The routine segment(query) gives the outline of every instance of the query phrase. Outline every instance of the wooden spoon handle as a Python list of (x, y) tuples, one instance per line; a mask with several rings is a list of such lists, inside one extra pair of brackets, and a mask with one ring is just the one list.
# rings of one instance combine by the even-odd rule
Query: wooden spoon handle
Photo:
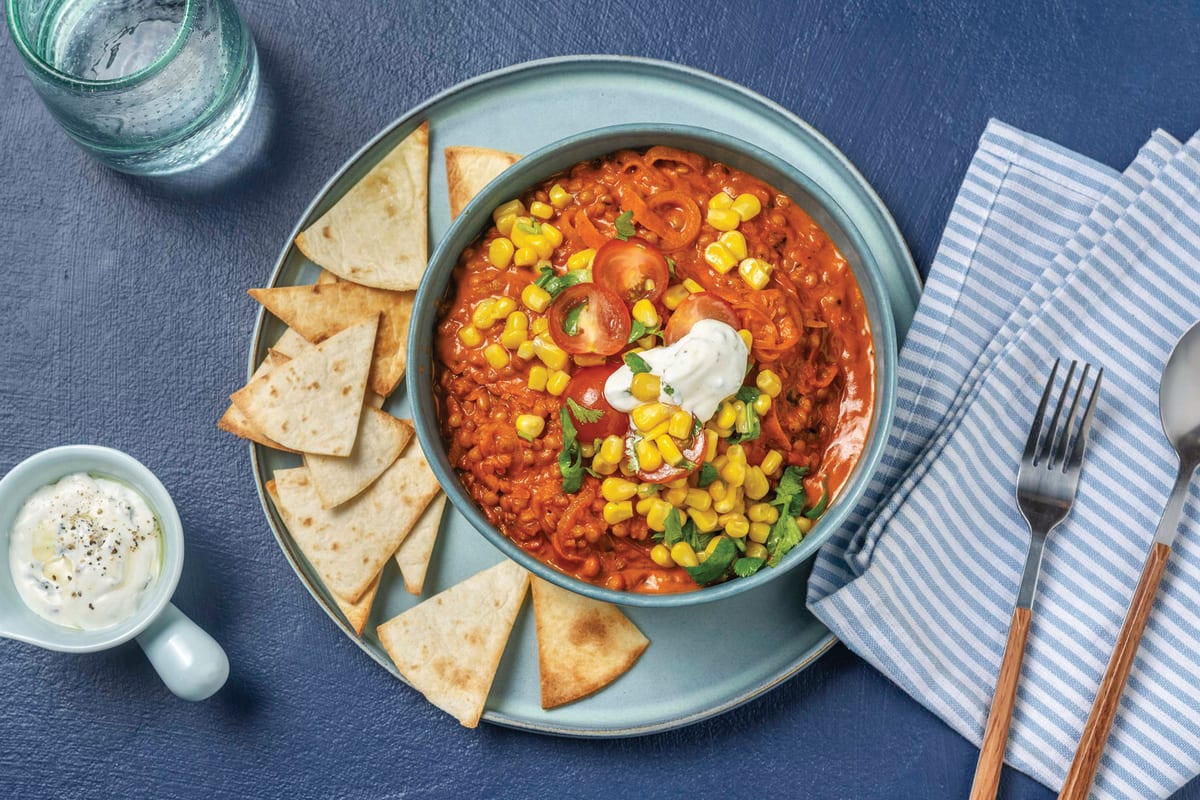
[(1113, 721), (1164, 571), (1172, 549), (1161, 541), (1152, 547), (1133, 597), (1071, 765), (1058, 800), (1084, 800), (1090, 791), (1111, 726)]
[(970, 795), (971, 800), (993, 800), (996, 796), (1005, 754), (1010, 725), (1031, 617), (1031, 609), (1017, 607), (1013, 613), (1007, 642), (986, 727)]

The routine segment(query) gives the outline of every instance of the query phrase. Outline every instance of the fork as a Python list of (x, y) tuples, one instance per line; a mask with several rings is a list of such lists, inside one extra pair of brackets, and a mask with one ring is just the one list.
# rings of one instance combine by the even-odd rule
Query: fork
[[(1019, 466), (1016, 496), (1019, 508), (1031, 531), (1031, 541), (1018, 593), (970, 796), (971, 800), (981, 800), (996, 796), (1031, 618), (1044, 547), (1048, 535), (1068, 516), (1078, 488), (1083, 456), (1103, 375), (1103, 368), (1098, 371), (1080, 421), (1076, 426), (1076, 417), (1091, 368), (1086, 362), (1078, 382), (1073, 382), (1078, 362), (1072, 361), (1049, 424), (1044, 424), (1046, 412), (1054, 392), (1060, 361), (1055, 362), (1035, 415)], [(1062, 413), (1068, 397), (1072, 397), (1068, 413), (1063, 420)]]

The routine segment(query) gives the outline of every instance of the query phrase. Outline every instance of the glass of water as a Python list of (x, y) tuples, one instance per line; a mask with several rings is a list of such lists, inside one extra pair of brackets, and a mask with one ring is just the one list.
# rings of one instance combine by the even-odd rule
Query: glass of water
[(250, 114), (258, 84), (257, 56), (251, 34), (230, 0), (6, 0), (7, 23), (34, 87), (63, 128), (84, 149), (109, 167), (132, 174), (161, 175), (193, 168), (215, 155), (236, 136)]

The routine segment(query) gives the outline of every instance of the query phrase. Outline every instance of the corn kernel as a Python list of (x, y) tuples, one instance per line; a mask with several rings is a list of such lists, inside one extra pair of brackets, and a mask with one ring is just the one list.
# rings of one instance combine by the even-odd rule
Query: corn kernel
[(558, 247), (563, 243), (563, 233), (556, 227), (547, 223), (542, 225), (542, 234), (554, 249)]
[(705, 533), (714, 531), (719, 527), (718, 522), (718, 514), (715, 510), (709, 509), (690, 509), (687, 514), (695, 523), (698, 530)]
[(529, 309), (538, 313), (544, 312), (550, 303), (552, 298), (548, 292), (535, 284), (531, 283), (522, 290), (522, 303)]
[(598, 366), (606, 363), (607, 357), (595, 354), (575, 354), (572, 358), (575, 364), (582, 367), (593, 366)]
[(516, 330), (527, 330), (529, 325), (528, 317), (524, 312), (515, 310), (515, 302), (511, 301), (511, 298), (503, 298), (513, 303), (512, 309), (510, 309), (505, 320), (505, 331)]
[(568, 362), (568, 354), (558, 346), (546, 334), (539, 334), (534, 340), (534, 351), (538, 358), (549, 368), (553, 370), (564, 370)]
[(709, 485), (707, 490), (714, 501), (719, 501), (725, 498), (729, 492), (727, 486), (721, 479), (715, 479)]
[(582, 443), (580, 446), (581, 455), (585, 458), (593, 458), (595, 454), (595, 447), (593, 443)]
[(736, 229), (741, 222), (741, 217), (736, 212), (731, 209), (722, 209), (710, 207), (707, 213), (706, 218), (707, 223), (714, 228), (721, 231), (730, 231)]
[(748, 533), (750, 539), (754, 542), (761, 543), (765, 543), (769, 537), (771, 532), (771, 525), (765, 522), (750, 522)]
[(502, 235), (506, 237), (510, 235), (516, 223), (517, 215), (511, 214), (500, 217), (496, 222), (497, 229)]
[(507, 296), (500, 296), (495, 299), (492, 315), (496, 321), (504, 317), (507, 326), (507, 317), (515, 311), (517, 307), (516, 301), (512, 298)]
[(470, 325), (466, 325), (458, 331), (458, 335), (463, 344), (470, 348), (478, 347), (482, 342), (482, 336), (478, 329)]
[(669, 425), (669, 421), (664, 421), (647, 431), (643, 432), (643, 438), (652, 441), (656, 441), (660, 436), (668, 435)]
[(756, 503), (749, 506), (747, 512), (750, 520), (754, 522), (761, 522), (771, 524), (778, 520), (778, 510), (773, 506), (767, 503)]
[(539, 317), (531, 322), (531, 329), (534, 334), (543, 334), (548, 332), (549, 324), (547, 319), (543, 317)]
[(665, 528), (665, 522), (673, 507), (665, 501), (660, 499), (652, 500), (653, 505), (646, 517), (647, 525), (650, 529), (662, 532)]
[(570, 379), (569, 374), (561, 370), (552, 370), (549, 375), (546, 387), (546, 391), (555, 396), (561, 396), (565, 391)]
[(765, 415), (770, 411), (773, 402), (771, 396), (761, 392), (758, 397), (753, 402), (752, 406), (755, 412), (760, 416)]
[(668, 421), (674, 411), (674, 407), (662, 403), (652, 402), (637, 406), (631, 413), (631, 417), (638, 430), (645, 432), (664, 422)]
[(747, 351), (753, 350), (753, 335), (748, 329), (740, 329), (738, 332), (739, 337), (741, 338), (746, 347)]
[(635, 399), (647, 403), (653, 402), (658, 400), (661, 388), (661, 379), (653, 373), (638, 373), (633, 376), (631, 381), (630, 392)]
[(729, 445), (726, 451), (725, 455), (728, 461), (734, 461), (746, 464), (746, 456), (744, 448), (739, 444)]
[(709, 492), (703, 489), (694, 488), (690, 488), (686, 490), (686, 497), (685, 502), (688, 507), (698, 509), (709, 509), (712, 505), (713, 499)]
[(502, 218), (508, 216), (516, 217), (524, 214), (526, 210), (523, 202), (519, 199), (513, 199), (502, 204), (493, 211), (493, 220), (498, 222)]
[(538, 253), (531, 247), (525, 246), (516, 250), (514, 257), (514, 262), (517, 266), (522, 267), (532, 266), (538, 262)]
[(573, 197), (564, 187), (556, 183), (549, 191), (549, 197), (551, 205), (555, 208), (561, 209), (570, 203)]
[(534, 217), (545, 220), (550, 219), (554, 214), (554, 209), (550, 204), (539, 201), (533, 201), (529, 207), (529, 213)]
[(616, 435), (610, 435), (603, 440), (600, 450), (600, 456), (605, 460), (615, 464), (619, 462), (624, 452), (624, 439)]
[(530, 238), (540, 235), (540, 223), (535, 223), (531, 217), (520, 216), (516, 220), (514, 226), (509, 235), (515, 246), (519, 249), (530, 245)]
[(748, 256), (748, 246), (744, 235), (740, 232), (735, 230), (723, 233), (718, 239), (718, 242), (724, 246), (738, 261), (742, 260)]
[(527, 237), (525, 246), (520, 250), (531, 249), (536, 255), (535, 263), (537, 261), (549, 259), (553, 253), (554, 247), (549, 238), (543, 235), (535, 235)]
[(477, 328), (481, 330), (485, 330), (489, 328), (497, 321), (495, 313), (496, 301), (494, 298), (488, 298), (479, 302), (472, 311), (472, 324)]
[(704, 287), (694, 280), (689, 278), (684, 280), (682, 285), (687, 289), (689, 293), (693, 294), (705, 292)]
[(742, 221), (746, 221), (752, 219), (760, 213), (762, 208), (761, 203), (757, 196), (749, 193), (744, 193), (737, 196), (731, 204), (731, 209), (737, 213)]
[(745, 434), (749, 432), (749, 422), (745, 403), (740, 400), (736, 400), (733, 405), (735, 412), (735, 420), (734, 429), (741, 434)]
[(637, 496), (641, 498), (652, 498), (656, 497), (660, 488), (658, 484), (650, 483), (641, 483), (637, 485)]
[(515, 425), (518, 433), (522, 434), (528, 438), (536, 438), (542, 434), (545, 426), (545, 422), (544, 418), (538, 415), (530, 414), (523, 414), (516, 416)]
[(585, 269), (591, 267), (596, 251), (592, 248), (586, 248), (571, 255), (567, 260), (566, 265), (569, 270), (574, 270)]
[(719, 242), (712, 242), (704, 249), (704, 258), (707, 264), (718, 273), (726, 274), (737, 265), (738, 260), (730, 250), (723, 244)]
[(519, 329), (511, 330), (507, 329), (500, 335), (500, 343), (509, 350), (519, 350), (520, 346), (528, 341), (527, 331), (523, 329)]
[(659, 318), (656, 310), (652, 302), (644, 298), (637, 301), (632, 308), (632, 315), (633, 319), (640, 322), (648, 328), (654, 328), (658, 326), (659, 322)]
[(670, 310), (674, 310), (691, 294), (684, 284), (676, 284), (670, 286), (665, 293), (663, 297), (663, 304)]
[(716, 456), (717, 446), (719, 438), (716, 432), (710, 429), (706, 429), (702, 432), (705, 439), (705, 448), (703, 457), (704, 461), (712, 461)]
[(488, 257), (492, 265), (500, 269), (506, 268), (511, 264), (515, 249), (514, 245), (508, 238), (502, 237), (497, 237), (490, 243), (488, 251)]
[(746, 258), (739, 263), (738, 270), (739, 274), (747, 285), (756, 290), (762, 290), (769, 281), (774, 267), (768, 262), (755, 258)]
[(652, 549), (650, 555), (652, 560), (659, 566), (665, 568), (670, 568), (675, 566), (675, 562), (671, 556), (671, 551), (665, 544), (657, 544)]
[(605, 522), (611, 525), (616, 524), (631, 519), (634, 515), (634, 510), (632, 504), (629, 500), (617, 502), (609, 502), (605, 504), (603, 511), (603, 515)]
[(752, 542), (746, 546), (745, 557), (758, 558), (765, 561), (769, 557), (769, 553), (763, 544), (755, 542)]
[(648, 440), (642, 439), (637, 442), (635, 447), (635, 451), (640, 469), (646, 472), (653, 472), (661, 467), (663, 462), (662, 456), (655, 444)]
[(812, 529), (814, 522), (808, 518), (802, 515), (796, 517), (795, 521), (802, 534), (807, 534)]
[(733, 404), (727, 401), (723, 401), (714, 419), (715, 425), (720, 428), (732, 428), (736, 421), (736, 412)]
[(728, 209), (732, 206), (734, 198), (723, 191), (715, 194), (708, 200), (708, 207), (711, 209)]
[(687, 477), (684, 477), (671, 481), (665, 484), (668, 489), (685, 489), (689, 488), (689, 485)]
[(635, 510), (638, 515), (643, 516), (647, 516), (653, 508), (657, 498), (651, 497), (639, 499), (635, 505)]
[(534, 364), (530, 369), (528, 379), (528, 387), (535, 391), (545, 391), (548, 382), (549, 372), (544, 366)]
[[(627, 461), (623, 460), (619, 464), (618, 468), (621, 475), (627, 478), (632, 478), (635, 474), (635, 469)], [(609, 472), (604, 474), (610, 474)]]
[(756, 375), (755, 384), (759, 390), (772, 398), (776, 397), (781, 393), (782, 385), (780, 377), (773, 371), (769, 369), (763, 369)]
[(601, 493), (606, 500), (613, 502), (617, 502), (631, 499), (637, 492), (637, 484), (617, 478), (609, 478), (601, 483)]
[(664, 462), (674, 466), (679, 466), (685, 461), (684, 457), (677, 444), (669, 435), (663, 434), (653, 439), (656, 444)]
[(663, 494), (663, 498), (674, 507), (682, 507), (686, 504), (688, 490), (685, 488), (670, 488)]
[(747, 536), (749, 532), (750, 524), (744, 515), (738, 514), (724, 524), (724, 530), (730, 537), (739, 539)]
[(609, 462), (597, 456), (593, 460), (592, 467), (593, 471), (600, 475), (611, 475), (618, 471), (618, 464), (614, 462)]
[(680, 440), (686, 440), (692, 438), (693, 420), (692, 415), (688, 412), (681, 409), (672, 414), (670, 418), (668, 432), (670, 435)]
[(721, 477), (729, 487), (741, 487), (745, 481), (746, 469), (744, 462), (730, 461), (725, 466), (720, 472)]
[(776, 450), (770, 450), (763, 458), (760, 466), (765, 475), (774, 475), (781, 468), (783, 458), (781, 453)]
[(719, 471), (727, 464), (729, 460), (726, 455), (722, 454), (714, 458), (712, 462), (714, 467)]
[(532, 340), (526, 340), (521, 342), (517, 348), (516, 353), (518, 357), (527, 360), (532, 359), (535, 354)]
[(492, 368), (500, 369), (508, 365), (510, 361), (509, 353), (499, 344), (494, 343), (484, 348), (484, 357)]
[(699, 565), (699, 561), (695, 552), (691, 545), (683, 541), (675, 543), (671, 548), (670, 553), (673, 561), (678, 565), (685, 567), (695, 567)]
[(769, 483), (761, 468), (757, 466), (751, 466), (746, 469), (743, 489), (746, 497), (751, 500), (759, 500), (766, 496), (770, 489)]
[(712, 555), (721, 543), (723, 536), (716, 536), (709, 541), (704, 550), (704, 555), (707, 557)]

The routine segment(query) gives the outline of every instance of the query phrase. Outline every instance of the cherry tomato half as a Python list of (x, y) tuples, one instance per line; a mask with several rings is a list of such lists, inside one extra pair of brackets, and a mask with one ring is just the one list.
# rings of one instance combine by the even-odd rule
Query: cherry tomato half
[(586, 354), (613, 355), (625, 347), (631, 330), (631, 318), (629, 310), (613, 291), (597, 285), (585, 283), (566, 288), (554, 301), (548, 309), (549, 332), (559, 347), (571, 354)]
[(685, 466), (673, 465), (664, 463), (654, 471), (637, 470), (636, 477), (643, 482), (660, 484), (671, 482), (689, 475), (698, 469), (703, 459), (706, 441), (702, 432), (698, 432), (693, 437), (692, 441), (685, 447), (680, 449), (683, 456), (691, 466)]
[(609, 240), (597, 250), (593, 260), (592, 270), (594, 283), (613, 290), (629, 306), (644, 298), (654, 302), (658, 301), (667, 289), (670, 273), (666, 259), (656, 247), (638, 238), (632, 238), (626, 241), (618, 239)]
[(709, 292), (702, 292), (690, 295), (672, 312), (664, 330), (664, 342), (668, 345), (672, 344), (685, 336), (696, 322), (702, 319), (711, 319), (726, 323), (736, 330), (742, 325), (735, 309), (726, 301)]
[(580, 442), (588, 443), (613, 435), (623, 435), (628, 430), (629, 422), (628, 415), (615, 409), (607, 402), (604, 392), (605, 384), (611, 374), (619, 368), (618, 364), (587, 367), (577, 370), (572, 376), (565, 391), (565, 395), (583, 408), (600, 411), (601, 417), (596, 422), (584, 422), (572, 416)]

